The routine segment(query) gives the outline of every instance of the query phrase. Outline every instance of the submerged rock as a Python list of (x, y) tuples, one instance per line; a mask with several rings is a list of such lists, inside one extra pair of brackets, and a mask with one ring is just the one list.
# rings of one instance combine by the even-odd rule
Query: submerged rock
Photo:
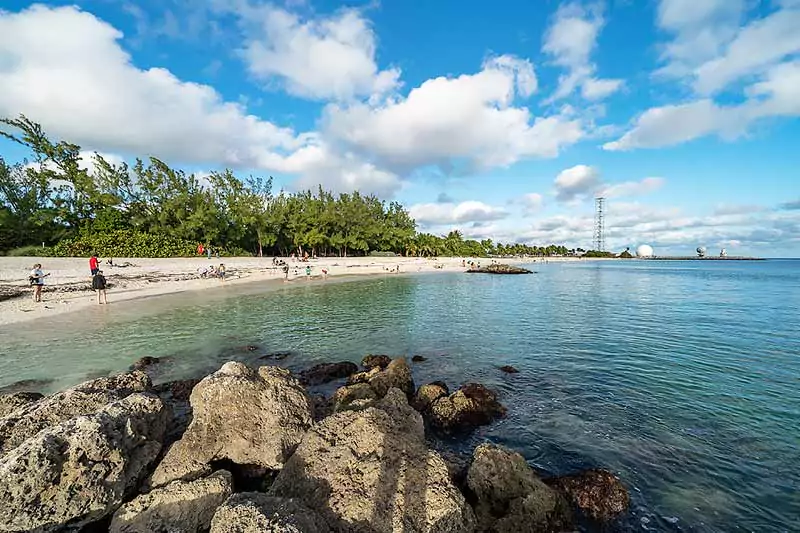
[(506, 366), (502, 366), (499, 368), (502, 372), (510, 374), (514, 374), (519, 373), (519, 370), (514, 367), (510, 365), (504, 365)]
[(30, 379), (22, 380), (0, 387), (0, 394), (10, 394), (22, 392), (38, 392), (44, 389), (48, 385), (50, 384), (55, 380), (47, 378), (48, 379)]
[(549, 485), (564, 495), (576, 507), (586, 515), (595, 520), (604, 522), (612, 520), (626, 511), (631, 501), (627, 490), (620, 480), (613, 474), (605, 470), (591, 469), (572, 475), (555, 478), (546, 481)]
[(412, 358), (412, 362), (422, 362), (427, 361), (427, 358), (423, 357), (425, 356), (418, 355), (414, 355)]
[(147, 391), (151, 385), (149, 377), (140, 370), (111, 377), (100, 378), (89, 381), (21, 407), (8, 414), (0, 420), (0, 455), (9, 451), (22, 443), (26, 439), (35, 435), (40, 431), (75, 417), (94, 413), (109, 403), (126, 397), (134, 393)]
[(405, 394), (397, 389), (391, 389), (384, 399), (368, 409), (336, 413), (310, 429), (271, 487), (269, 494), (295, 498), (321, 515), (332, 531), (372, 532), (376, 531), (453, 532), (471, 532), (474, 526), (474, 516), (463, 496), (451, 482), (446, 464), (436, 452), (429, 451), (424, 441), (424, 430), (421, 416), (408, 405)]
[(300, 379), (301, 383), (312, 386), (324, 384), (339, 379), (345, 378), (357, 372), (359, 368), (354, 363), (345, 361), (336, 363), (324, 363), (318, 364), (300, 373)]
[(509, 532), (521, 533), (548, 532), (558, 532), (566, 530), (571, 522), (567, 504), (562, 496), (539, 479), (520, 454), (492, 445), (484, 444), (475, 449), (472, 463), (468, 470), (466, 482), (469, 491), (474, 500), (474, 507), (477, 518), (479, 531), (502, 533)]
[(136, 361), (131, 365), (130, 370), (144, 370), (147, 368), (157, 364), (162, 360), (158, 357), (144, 356)]
[(369, 354), (362, 359), (362, 366), (367, 369), (379, 368), (383, 369), (387, 367), (393, 359), (387, 355), (375, 355)]
[(211, 533), (261, 533), (265, 532), (280, 533), (326, 533), (331, 530), (317, 514), (293, 499), (273, 497), (262, 493), (252, 492), (234, 494), (216, 510), (211, 526)]
[(432, 403), (427, 411), (428, 419), (434, 429), (447, 434), (462, 431), (469, 431), (479, 426), (489, 424), (496, 419), (505, 416), (507, 410), (499, 401), (496, 394), (481, 384), (467, 383), (451, 395), (437, 399)]
[(37, 531), (46, 532), (60, 530), (66, 524), (74, 528), (99, 520), (112, 513), (138, 486), (141, 479), (160, 452), (169, 414), (162, 401), (152, 394), (132, 394), (126, 398), (107, 405), (95, 414), (76, 417), (40, 432), (0, 458), (0, 522), (4, 531)]
[(467, 273), (476, 273), (499, 274), (532, 274), (533, 272), (524, 268), (503, 264), (492, 264), (482, 267), (473, 267), (467, 270)]
[(19, 408), (39, 400), (44, 397), (42, 394), (34, 392), (18, 392), (15, 393), (0, 395), (0, 418), (2, 418)]
[(304, 389), (289, 371), (273, 367), (261, 367), (257, 372), (241, 363), (228, 362), (218, 371), (208, 376), (195, 386), (190, 398), (193, 413), (191, 423), (181, 439), (172, 445), (150, 479), (150, 486), (157, 487), (177, 479), (193, 479), (212, 471), (212, 462), (228, 461), (237, 465), (251, 465), (268, 469), (280, 469), (312, 423), (312, 404)]
[(207, 530), (217, 509), (232, 493), (232, 478), (229, 472), (220, 470), (207, 477), (190, 482), (176, 481), (135, 498), (118, 509), (114, 515), (109, 529), (110, 533), (146, 533), (166, 531), (200, 531)]

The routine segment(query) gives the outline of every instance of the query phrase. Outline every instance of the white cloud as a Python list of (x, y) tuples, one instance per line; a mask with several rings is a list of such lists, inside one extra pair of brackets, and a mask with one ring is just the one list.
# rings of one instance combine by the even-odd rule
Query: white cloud
[(596, 168), (585, 165), (577, 165), (561, 172), (556, 178), (554, 183), (556, 194), (556, 199), (561, 202), (570, 202), (585, 196), (591, 195), (597, 190), (601, 183), (599, 171)]
[(544, 199), (542, 195), (538, 193), (529, 193), (522, 196), (518, 201), (518, 203), (522, 204), (526, 214), (530, 214), (535, 212), (541, 209), (544, 204)]
[(453, 78), (438, 77), (427, 81), (410, 91), (406, 98), (397, 97), (380, 104), (354, 103), (350, 105), (331, 104), (326, 108), (324, 134), (357, 152), (371, 154), (379, 161), (401, 172), (417, 167), (435, 165), (448, 169), (465, 163), (471, 168), (485, 168), (510, 165), (523, 158), (538, 157), (555, 157), (563, 147), (573, 144), (584, 136), (580, 120), (560, 115), (534, 118), (526, 107), (514, 107), (515, 98), (528, 96), (535, 87), (533, 67), (529, 62), (510, 56), (488, 59), (479, 73)]
[(634, 196), (639, 196), (651, 193), (661, 188), (664, 183), (664, 179), (659, 177), (647, 177), (639, 181), (630, 181), (608, 185), (600, 189), (598, 195), (608, 198), (614, 198)]
[(296, 15), (275, 6), (244, 7), (239, 12), (247, 24), (249, 36), (241, 52), (251, 74), (266, 81), (280, 79), (291, 94), (314, 99), (346, 99), (358, 96), (368, 96), (384, 94), (398, 87), (400, 74), (398, 69), (380, 70), (376, 63), (376, 37), (368, 21), (356, 9), (345, 9), (334, 15), (303, 21)]
[(800, 9), (782, 9), (762, 19), (756, 20), (741, 29), (734, 39), (727, 47), (724, 54), (701, 65), (696, 69), (694, 85), (696, 91), (702, 94), (713, 94), (740, 78), (763, 72), (785, 58), (800, 51)]
[(624, 151), (639, 148), (654, 148), (678, 144), (714, 133), (726, 139), (734, 139), (744, 134), (752, 123), (760, 119), (771, 117), (800, 115), (800, 93), (797, 89), (800, 83), (800, 60), (775, 66), (766, 73), (761, 81), (745, 89), (748, 100), (738, 105), (722, 106), (709, 99), (701, 99), (685, 104), (664, 106), (648, 109), (635, 120), (632, 128), (618, 140), (604, 144), (603, 149)]
[(583, 98), (590, 100), (598, 100), (608, 97), (622, 87), (624, 80), (614, 79), (602, 79), (594, 77), (596, 67), (590, 60), (591, 54), (596, 45), (598, 35), (605, 22), (598, 8), (586, 9), (577, 2), (561, 5), (554, 16), (551, 24), (547, 30), (544, 38), (543, 51), (553, 57), (554, 63), (565, 69), (566, 73), (559, 78), (558, 88), (548, 101), (554, 101), (568, 96), (580, 87)]
[(433, 203), (412, 205), (409, 209), (410, 215), (420, 224), (427, 227), (436, 225), (457, 224), (469, 222), (481, 222), (499, 220), (507, 217), (508, 213), (504, 209), (492, 206), (479, 201), (467, 201), (456, 204), (452, 203)]

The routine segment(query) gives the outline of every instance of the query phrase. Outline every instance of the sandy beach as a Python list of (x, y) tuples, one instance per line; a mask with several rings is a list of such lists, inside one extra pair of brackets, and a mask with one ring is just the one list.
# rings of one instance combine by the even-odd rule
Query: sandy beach
[[(101, 257), (101, 267), (110, 285), (108, 292), (109, 305), (116, 305), (126, 300), (193, 290), (206, 290), (226, 285), (265, 281), (282, 282), (284, 275), (280, 267), (272, 267), (272, 257), (218, 258), (195, 258), (113, 258), (114, 266), (108, 266)], [(0, 257), (0, 325), (22, 322), (79, 310), (88, 306), (98, 305), (96, 295), (91, 289), (91, 279), (87, 258), (56, 258)], [(311, 282), (322, 281), (322, 270), (327, 268), (328, 276), (361, 275), (394, 275), (390, 271), (399, 267), (400, 274), (427, 272), (463, 272), (462, 258), (445, 258), (427, 259), (412, 257), (385, 258), (381, 257), (333, 257), (311, 260), (307, 263), (285, 259), (290, 266), (289, 283), (308, 283), (305, 272), (306, 265), (312, 267)], [(42, 303), (34, 303), (28, 283), (28, 273), (34, 263), (42, 263), (44, 272), (52, 274), (46, 279)], [(199, 271), (212, 265), (218, 266), (221, 262), (225, 264), (227, 273), (225, 283), (218, 279), (201, 277)], [(571, 260), (575, 258), (547, 258), (549, 262)], [(503, 262), (533, 262), (529, 259)], [(480, 262), (489, 263), (488, 258)]]

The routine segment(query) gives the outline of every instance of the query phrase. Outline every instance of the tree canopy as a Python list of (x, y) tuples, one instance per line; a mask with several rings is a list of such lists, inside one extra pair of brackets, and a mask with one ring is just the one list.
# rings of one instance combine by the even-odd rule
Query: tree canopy
[(29, 149), (30, 159), (12, 164), (0, 155), (0, 253), (44, 243), (56, 255), (83, 255), (150, 256), (191, 255), (199, 244), (210, 245), (229, 254), (283, 255), (307, 253), (321, 255), (363, 255), (374, 251), (420, 256), (553, 255), (570, 253), (564, 246), (535, 247), (522, 244), (496, 244), (489, 240), (465, 240), (457, 229), (444, 236), (416, 232), (416, 223), (401, 204), (354, 192), (335, 195), (325, 190), (273, 193), (271, 176), (239, 178), (229, 169), (201, 177), (173, 168), (157, 157), (137, 158), (133, 164), (113, 163), (95, 152), (91, 166), (82, 159), (80, 146), (63, 141), (53, 142), (38, 124), (22, 116), (15, 119), (0, 119), (0, 135)]

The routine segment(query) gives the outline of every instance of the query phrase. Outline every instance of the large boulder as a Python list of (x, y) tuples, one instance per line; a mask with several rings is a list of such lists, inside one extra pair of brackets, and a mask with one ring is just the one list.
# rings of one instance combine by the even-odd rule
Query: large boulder
[(499, 401), (496, 394), (481, 384), (468, 383), (449, 396), (440, 398), (432, 402), (427, 412), (428, 419), (435, 430), (447, 434), (471, 430), (478, 426), (489, 424), (496, 419), (505, 416), (507, 410)]
[(392, 359), (387, 355), (376, 355), (370, 354), (365, 356), (362, 360), (362, 366), (367, 369), (377, 368), (384, 369), (391, 363)]
[(449, 390), (446, 384), (440, 381), (437, 381), (432, 383), (420, 386), (411, 402), (411, 406), (415, 408), (418, 411), (423, 413), (428, 411), (432, 404), (439, 399), (448, 396)]
[(160, 452), (169, 416), (168, 410), (157, 396), (147, 394), (134, 394), (106, 406), (95, 414), (76, 417), (40, 432), (0, 458), (0, 530), (17, 532), (32, 531), (48, 532), (62, 529), (66, 525), (76, 528), (110, 515), (139, 486), (140, 481)]
[(146, 533), (168, 531), (201, 531), (208, 530), (217, 508), (232, 495), (232, 475), (223, 469), (207, 477), (188, 482), (176, 481), (147, 493), (138, 496), (118, 509), (114, 515), (109, 529), (110, 533)]
[(382, 399), (391, 388), (397, 388), (405, 393), (410, 400), (414, 394), (414, 383), (410, 368), (404, 358), (399, 358), (391, 361), (384, 370), (376, 365), (370, 371), (353, 374), (347, 381), (347, 385), (338, 389), (333, 398), (334, 412), (350, 409), (362, 409), (371, 405), (377, 400)]
[(313, 410), (311, 401), (300, 383), (286, 370), (273, 367), (261, 367), (257, 372), (241, 363), (229, 362), (195, 386), (191, 394), (192, 421), (180, 440), (172, 445), (150, 479), (150, 487), (156, 487), (178, 479), (189, 480), (205, 475), (213, 469), (212, 461), (231, 467), (228, 463), (243, 466), (247, 465), (264, 469), (280, 469), (299, 443), (303, 435), (312, 423)]
[(28, 405), (45, 397), (41, 393), (31, 392), (18, 392), (14, 393), (0, 395), (0, 419), (10, 414), (21, 407)]
[(474, 507), (477, 517), (479, 531), (502, 533), (507, 532), (523, 533), (546, 532), (557, 532), (565, 530), (570, 524), (568, 505), (562, 496), (539, 479), (520, 454), (492, 445), (484, 444), (476, 448), (466, 481), (467, 487), (474, 499)]
[(569, 501), (584, 514), (595, 520), (603, 522), (612, 520), (627, 511), (630, 501), (628, 491), (619, 479), (613, 474), (607, 471), (596, 469), (591, 469), (572, 475), (555, 478), (547, 481), (549, 485), (566, 496)]
[(292, 499), (274, 497), (261, 493), (252, 492), (235, 494), (216, 510), (211, 527), (211, 533), (326, 533), (331, 530), (316, 513)]
[(474, 516), (463, 496), (451, 482), (446, 464), (436, 452), (429, 451), (424, 441), (424, 428), (421, 416), (409, 406), (404, 392), (393, 388), (376, 406), (359, 411), (347, 411), (334, 414), (312, 428), (277, 477), (270, 490), (271, 495), (296, 498), (305, 505), (320, 514), (332, 531), (372, 532), (379, 531), (432, 532), (468, 532), (474, 529)]
[(359, 371), (358, 366), (351, 362), (344, 361), (336, 363), (324, 363), (318, 364), (300, 373), (300, 380), (302, 384), (312, 386), (324, 384), (339, 379), (345, 378)]
[(333, 399), (333, 412), (338, 412), (349, 409), (361, 409), (369, 406), (379, 399), (377, 394), (371, 386), (367, 383), (358, 383), (339, 388), (334, 394)]
[(140, 370), (111, 377), (98, 378), (44, 398), (17, 409), (0, 419), (0, 455), (9, 451), (44, 429), (61, 423), (75, 417), (94, 413), (109, 403), (126, 397), (132, 394), (147, 391), (151, 385), (150, 378)]

